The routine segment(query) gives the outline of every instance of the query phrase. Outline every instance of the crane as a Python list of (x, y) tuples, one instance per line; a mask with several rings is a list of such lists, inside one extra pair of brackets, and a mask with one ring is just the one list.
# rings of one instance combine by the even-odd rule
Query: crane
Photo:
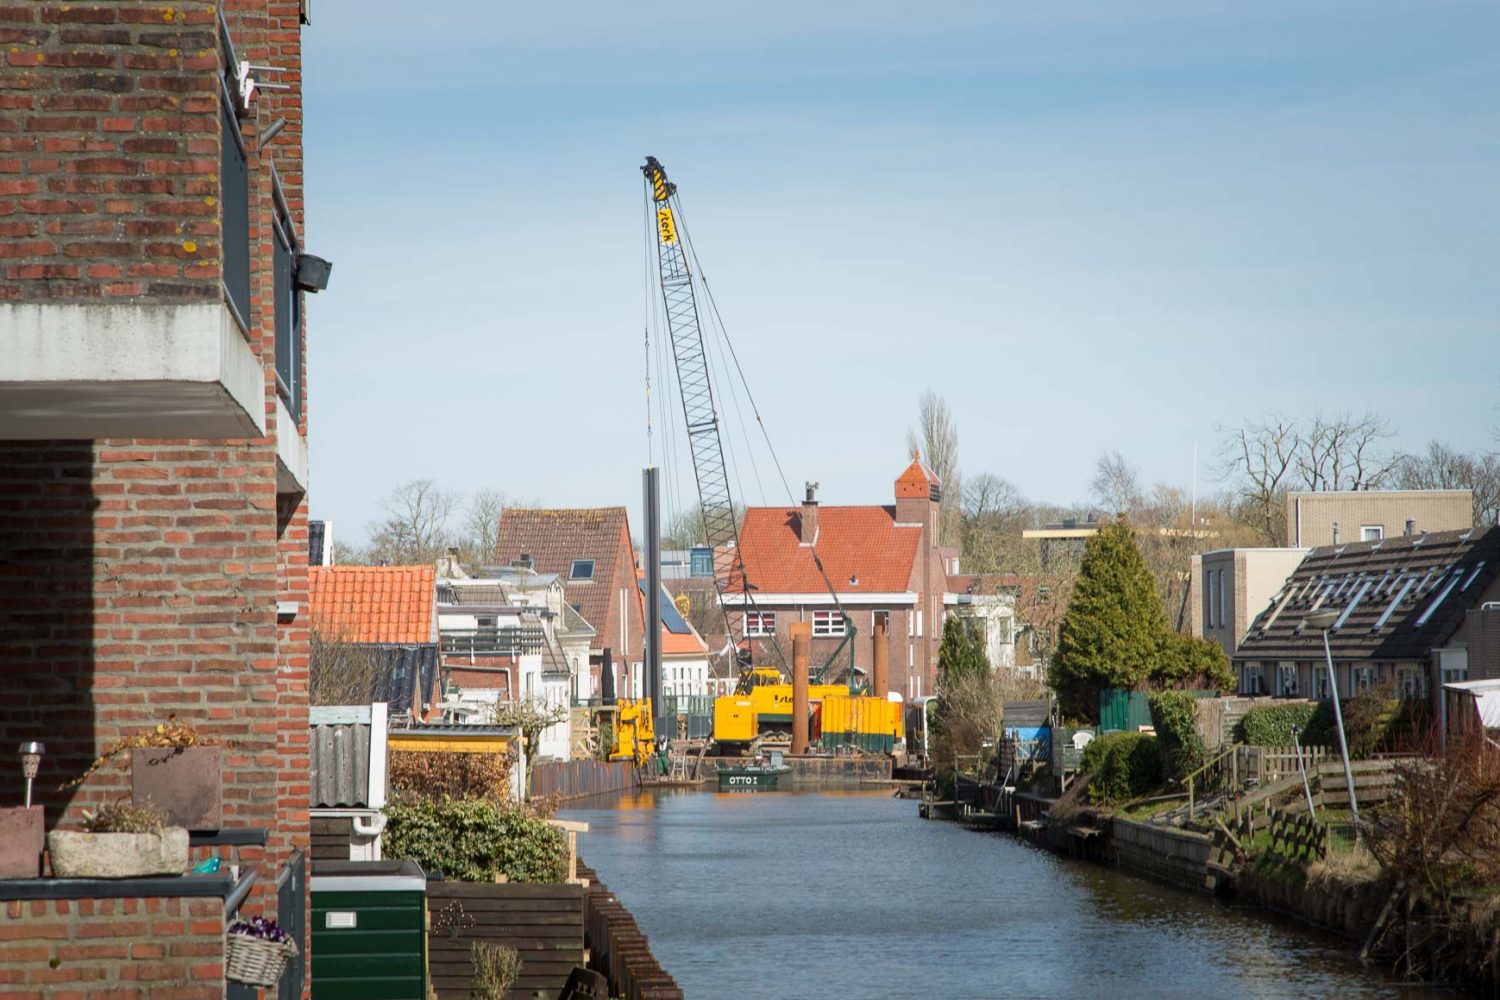
[[(725, 594), (739, 593), (748, 608), (754, 605), (743, 560), (708, 359), (705, 349), (696, 283), (691, 269), (687, 234), (682, 222), (676, 187), (656, 157), (648, 156), (641, 168), (654, 214), (658, 271), (664, 309), (701, 508), (705, 541), (713, 555), (714, 585), (732, 649), (740, 651), (743, 635), (725, 603)], [(846, 626), (844, 640), (817, 671), (818, 680), (847, 645), (850, 655), (849, 688), (854, 689), (853, 640), (855, 629), (824, 572), (823, 579)], [(742, 690), (764, 680), (753, 670), (742, 670), (740, 682)], [(813, 557), (821, 574), (824, 569), (814, 550)]]

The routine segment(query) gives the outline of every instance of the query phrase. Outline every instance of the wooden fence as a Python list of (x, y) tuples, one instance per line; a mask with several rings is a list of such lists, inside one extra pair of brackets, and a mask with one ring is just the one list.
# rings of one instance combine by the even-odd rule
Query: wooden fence
[(529, 792), (531, 797), (553, 797), (566, 800), (593, 795), (629, 791), (637, 787), (639, 779), (637, 769), (633, 761), (570, 760), (539, 762), (532, 769)]
[(511, 998), (558, 997), (574, 968), (584, 964), (584, 889), (579, 885), (506, 883), (500, 884), (429, 881), (428, 888), (430, 982), (439, 1000), (467, 1000), (473, 977), (472, 944), (483, 941), (516, 949), (522, 961), (520, 976), (511, 993)]
[[(1273, 783), (1285, 777), (1300, 774), (1296, 750), (1242, 745), (1237, 748), (1238, 771), (1244, 780), (1263, 786)], [(1302, 747), (1302, 764), (1310, 774), (1316, 771), (1321, 764), (1339, 759), (1335, 749), (1316, 746)]]
[(590, 966), (608, 978), (610, 996), (629, 1000), (683, 1000), (683, 991), (657, 961), (635, 919), (608, 888), (598, 881), (597, 874), (580, 863), (577, 872), (588, 881), (585, 902), (587, 936), (590, 952)]

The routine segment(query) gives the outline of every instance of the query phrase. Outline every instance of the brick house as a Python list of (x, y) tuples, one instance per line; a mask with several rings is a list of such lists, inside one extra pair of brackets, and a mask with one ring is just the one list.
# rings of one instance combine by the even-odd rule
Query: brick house
[(1472, 490), (1391, 490), (1297, 491), (1286, 494), (1287, 517), (1286, 546), (1298, 548), (1377, 540), (1394, 536), (1468, 529), (1474, 526)]
[(584, 509), (536, 509), (508, 508), (502, 511), (497, 528), (495, 560), (504, 565), (527, 563), (534, 572), (557, 574), (563, 582), (565, 602), (594, 629), (589, 652), (590, 691), (601, 691), (601, 669), (607, 656), (614, 671), (614, 691), (618, 696), (640, 695), (641, 665), (644, 649), (643, 610), (637, 583), (637, 570), (625, 507)]
[(1307, 553), (1307, 549), (1287, 548), (1239, 548), (1217, 550), (1192, 556), (1188, 595), (1188, 620), (1190, 634), (1216, 642), (1231, 658), (1255, 618), (1279, 591)]
[[(946, 580), (937, 534), (941, 483), (918, 457), (896, 479), (893, 506), (820, 506), (809, 488), (809, 496), (798, 508), (747, 508), (739, 542), (750, 594), (726, 593), (725, 605), (738, 610), (740, 626), (756, 663), (778, 663), (776, 653), (767, 647), (795, 621), (809, 621), (813, 628), (812, 658), (815, 669), (833, 655), (846, 634), (829, 589), (834, 590), (858, 633), (853, 647), (855, 671), (867, 674), (873, 664), (873, 631), (877, 615), (887, 619), (891, 689), (910, 699), (934, 692)], [(820, 573), (813, 548), (824, 569)]]
[[(243, 894), (225, 877), (198, 882), (195, 895), (173, 886), (0, 882), (0, 981), (17, 997), (131, 982), (137, 996), (223, 997), (223, 931), (235, 914), (278, 913), (286, 923), (306, 926), (300, 859), (308, 843), (307, 433), (302, 291), (322, 286), (317, 260), (303, 255), (301, 6), (297, 0), (243, 0), (228, 6), (194, 0), (169, 7), (38, 0), (0, 7), (8, 59), (0, 77), (0, 600), (0, 668), (8, 680), (0, 707), (0, 745), (38, 739), (47, 745), (36, 793), (48, 828), (77, 828), (81, 811), (128, 794), (128, 773), (108, 765), (73, 790), (56, 789), (119, 738), (175, 715), (212, 739), (233, 742), (224, 755), (224, 821), (248, 842), (239, 848)], [(288, 89), (242, 90), (236, 69), (241, 61), (278, 69), (256, 72)], [(19, 768), (0, 768), (0, 805), (20, 802)], [(306, 940), (284, 988), (305, 995)], [(199, 842), (191, 857), (228, 850)]]
[(1316, 610), (1337, 609), (1341, 615), (1328, 636), (1340, 694), (1345, 698), (1372, 685), (1392, 682), (1404, 697), (1431, 697), (1443, 683), (1500, 677), (1500, 527), (1394, 537), (1378, 541), (1314, 548), (1300, 563), (1252, 624), (1233, 657), (1241, 693), (1320, 698), (1330, 695), (1321, 632), (1304, 624), (1305, 616)]

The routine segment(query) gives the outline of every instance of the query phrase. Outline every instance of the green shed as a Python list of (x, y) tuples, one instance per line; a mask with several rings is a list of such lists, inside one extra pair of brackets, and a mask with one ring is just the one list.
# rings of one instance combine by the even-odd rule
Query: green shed
[(408, 861), (318, 861), (308, 882), (311, 896), (312, 997), (319, 1000), (425, 1000), (427, 981), (426, 944), (426, 876), (418, 864)]

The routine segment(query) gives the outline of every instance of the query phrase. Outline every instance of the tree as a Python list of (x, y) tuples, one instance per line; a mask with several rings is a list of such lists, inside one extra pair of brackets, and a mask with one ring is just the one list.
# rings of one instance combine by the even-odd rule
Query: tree
[(969, 622), (951, 614), (945, 621), (938, 656), (939, 682), (965, 674), (987, 674), (990, 669), (982, 638)]
[(309, 658), (309, 698), (312, 705), (368, 705), (374, 699), (383, 679), (385, 668), (377, 652), (370, 647), (352, 643), (312, 631)]
[(1035, 541), (1022, 538), (1022, 531), (1034, 525), (1033, 506), (1011, 482), (989, 473), (982, 473), (963, 482), (960, 510), (960, 542), (966, 571), (979, 573), (1020, 572), (1030, 568), (1029, 549), (1035, 548)]
[(481, 488), (470, 496), (464, 507), (463, 532), (460, 546), (466, 559), (476, 565), (494, 560), (499, 517), (505, 508), (513, 505), (503, 492), (489, 488)]
[(1387, 419), (1368, 412), (1360, 416), (1315, 413), (1310, 420), (1299, 422), (1280, 416), (1268, 416), (1249, 421), (1237, 427), (1219, 428), (1225, 436), (1220, 449), (1222, 475), (1233, 482), (1244, 519), (1258, 529), (1264, 542), (1277, 546), (1284, 539), (1285, 497), (1290, 490), (1338, 490), (1381, 486), (1390, 479), (1399, 460), (1385, 453), (1381, 444), (1393, 434)]
[(946, 783), (951, 776), (956, 758), (980, 755), (987, 740), (992, 746), (999, 734), (1003, 703), (980, 636), (970, 623), (951, 615), (945, 621), (939, 650), (937, 702), (932, 713), (934, 761), (941, 780)]
[(522, 735), (526, 749), (526, 789), (530, 789), (537, 747), (542, 733), (549, 728), (564, 721), (569, 717), (570, 709), (566, 704), (553, 704), (540, 697), (532, 696), (520, 699), (497, 703), (493, 713), (493, 721), (498, 725), (516, 727)]
[(365, 558), (376, 564), (391, 565), (436, 563), (450, 544), (448, 524), (456, 502), (455, 494), (439, 489), (431, 478), (410, 481), (396, 488), (381, 504), (388, 516), (372, 532)]
[(1396, 487), (1404, 489), (1470, 489), (1473, 494), (1473, 517), (1475, 527), (1494, 526), (1500, 513), (1500, 454), (1465, 454), (1434, 440), (1424, 453), (1403, 455), (1396, 466), (1393, 483)]
[(1199, 688), (1224, 690), (1234, 688), (1234, 677), (1229, 659), (1218, 643), (1189, 635), (1172, 634), (1165, 637), (1157, 665), (1150, 676), (1153, 684), (1164, 687)]
[(927, 388), (920, 397), (918, 427), (908, 430), (907, 445), (909, 453), (922, 455), (931, 471), (940, 479), (942, 491), (939, 540), (946, 545), (956, 545), (960, 543), (962, 497), (963, 493), (958, 464), (958, 434), (949, 408), (944, 398)]
[(1058, 647), (1048, 676), (1065, 715), (1089, 719), (1097, 718), (1099, 690), (1110, 687), (1134, 688), (1146, 682), (1155, 668), (1166, 629), (1161, 603), (1129, 522), (1122, 516), (1105, 523), (1087, 543), (1068, 607), (1060, 626)]
[(1090, 482), (1090, 488), (1094, 498), (1104, 510), (1114, 513), (1128, 513), (1140, 507), (1143, 501), (1137, 470), (1125, 460), (1119, 451), (1108, 451), (1101, 455), (1096, 464), (1096, 471)]
[[(687, 549), (706, 545), (706, 530), (701, 508), (695, 504), (671, 517), (662, 530), (661, 544), (664, 549)], [(743, 525), (745, 506), (735, 501), (732, 506), (735, 524), (737, 532)]]

